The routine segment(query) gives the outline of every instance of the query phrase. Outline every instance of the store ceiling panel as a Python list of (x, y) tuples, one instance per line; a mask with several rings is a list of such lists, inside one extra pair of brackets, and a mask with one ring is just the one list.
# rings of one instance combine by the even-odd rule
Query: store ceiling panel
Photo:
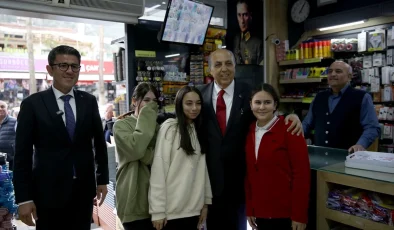
[(305, 31), (313, 30), (319, 28), (327, 27), (342, 24), (358, 21), (365, 20), (382, 16), (394, 16), (394, 0), (390, 0), (382, 3), (371, 5), (366, 7), (358, 8), (352, 10), (344, 11), (338, 13), (325, 15), (320, 17), (310, 18), (306, 20), (304, 25)]

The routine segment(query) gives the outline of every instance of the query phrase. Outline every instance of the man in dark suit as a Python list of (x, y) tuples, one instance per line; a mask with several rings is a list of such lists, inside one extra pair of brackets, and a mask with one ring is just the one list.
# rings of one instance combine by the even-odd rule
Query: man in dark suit
[(19, 206), (19, 217), (26, 225), (34, 226), (32, 215), (36, 221), (37, 230), (63, 229), (84, 230), (90, 229), (94, 199), (100, 200), (100, 206), (106, 197), (108, 180), (108, 161), (105, 141), (96, 98), (88, 93), (73, 89), (78, 80), (80, 68), (80, 53), (74, 48), (67, 46), (58, 46), (49, 53), (47, 71), (53, 78), (53, 86), (47, 90), (31, 95), (22, 102), (21, 108), (18, 118), (18, 125), (16, 135), (16, 145), (14, 175), (14, 181), (16, 202)]
[[(210, 71), (215, 81), (200, 88), (204, 99), (203, 126), (206, 131), (203, 146), (207, 154), (207, 164), (213, 195), (213, 203), (209, 208), (207, 222), (207, 230), (213, 230), (221, 229), (232, 230), (246, 230), (246, 221), (244, 193), (245, 161), (245, 140), (250, 124), (254, 118), (250, 108), (250, 99), (251, 89), (247, 84), (234, 80), (235, 70), (235, 59), (232, 52), (224, 49), (220, 49), (212, 53), (209, 60), (209, 65)], [(293, 120), (293, 126), (289, 129), (296, 133), (300, 134), (302, 130), (301, 122), (296, 115), (289, 115), (286, 120)]]

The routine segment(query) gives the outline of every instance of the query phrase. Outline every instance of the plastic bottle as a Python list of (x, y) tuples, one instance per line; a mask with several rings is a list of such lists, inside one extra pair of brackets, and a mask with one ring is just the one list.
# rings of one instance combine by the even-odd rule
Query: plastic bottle
[(324, 42), (320, 41), (318, 43), (318, 56), (319, 58), (323, 58), (323, 43)]
[(309, 58), (314, 58), (314, 42), (310, 42), (309, 45), (310, 47)]
[(327, 54), (329, 58), (333, 57), (333, 52), (331, 48), (331, 44), (332, 46), (331, 41), (331, 40), (326, 41), (328, 42), (327, 47)]
[(304, 48), (304, 59), (309, 59), (309, 48), (310, 50), (309, 45), (307, 42), (303, 44)]
[(327, 53), (327, 41), (322, 41), (323, 49), (322, 48), (323, 52), (323, 58), (326, 58), (328, 56)]
[(329, 58), (332, 58), (333, 56), (333, 52), (331, 48), (331, 40), (328, 40), (328, 43), (327, 48), (328, 52), (327, 53)]
[(299, 52), (301, 61), (303, 58), (304, 60), (304, 46), (302, 42), (300, 45), (300, 51)]
[(317, 40), (313, 45), (314, 45), (313, 54), (313, 58), (318, 58), (319, 56), (318, 46), (319, 47)]

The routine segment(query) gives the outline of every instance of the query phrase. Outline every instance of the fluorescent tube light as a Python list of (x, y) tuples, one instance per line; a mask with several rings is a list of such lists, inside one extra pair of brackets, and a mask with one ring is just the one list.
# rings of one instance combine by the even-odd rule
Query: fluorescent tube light
[(156, 5), (155, 5), (151, 7), (147, 8), (145, 8), (145, 13), (148, 12), (149, 12), (161, 6), (160, 4)]
[(225, 49), (227, 47), (225, 46), (221, 46), (222, 49)]
[(323, 28), (320, 28), (319, 31), (323, 31), (336, 29), (350, 26), (357, 25), (365, 23), (365, 20), (361, 20), (363, 21), (360, 21), (349, 23), (337, 25)]
[(176, 54), (166, 55), (165, 58), (176, 57), (176, 56), (180, 56), (179, 52), (178, 54)]

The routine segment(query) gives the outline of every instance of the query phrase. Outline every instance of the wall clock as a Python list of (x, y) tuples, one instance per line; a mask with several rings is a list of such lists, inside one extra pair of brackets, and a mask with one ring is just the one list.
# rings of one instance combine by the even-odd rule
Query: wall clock
[(297, 0), (293, 5), (291, 11), (291, 17), (294, 22), (299, 23), (300, 23), (306, 20), (309, 15), (310, 11), (310, 7), (309, 3), (305, 0)]

